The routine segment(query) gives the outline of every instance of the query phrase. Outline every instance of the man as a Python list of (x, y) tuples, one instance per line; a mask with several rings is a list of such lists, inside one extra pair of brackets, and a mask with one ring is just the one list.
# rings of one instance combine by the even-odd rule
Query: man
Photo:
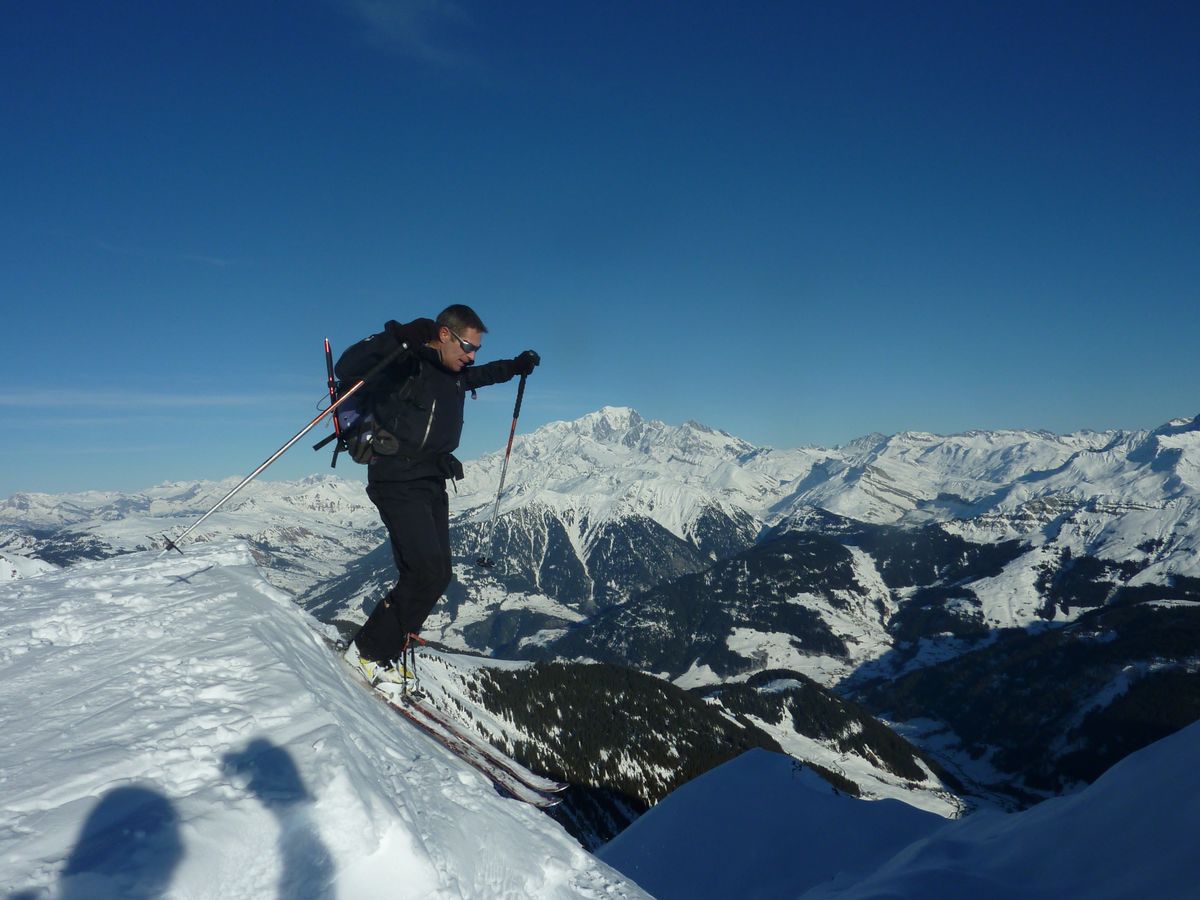
[(541, 359), (529, 349), (515, 358), (473, 366), (486, 328), (476, 312), (464, 305), (452, 305), (439, 314), (435, 322), (422, 317), (404, 325), (390, 320), (382, 331), (348, 348), (337, 362), (336, 375), (344, 384), (357, 381), (399, 346), (410, 348), (367, 385), (377, 425), (368, 451), (368, 493), (387, 529), (398, 574), (396, 585), (378, 604), (348, 650), (347, 658), (359, 665), (370, 680), (403, 681), (403, 655), (449, 583), (452, 576), (446, 479), (462, 477), (462, 465), (453, 455), (461, 437), (465, 392), (531, 373)]

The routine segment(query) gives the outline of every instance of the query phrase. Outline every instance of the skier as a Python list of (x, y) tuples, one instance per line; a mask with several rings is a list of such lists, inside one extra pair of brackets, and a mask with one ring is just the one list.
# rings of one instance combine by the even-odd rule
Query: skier
[(450, 581), (452, 575), (446, 480), (463, 478), (462, 464), (453, 455), (461, 436), (465, 393), (486, 385), (506, 382), (518, 375), (528, 376), (541, 359), (530, 349), (513, 358), (474, 366), (486, 326), (470, 307), (458, 304), (445, 308), (435, 321), (422, 317), (405, 324), (389, 320), (383, 330), (348, 348), (337, 361), (336, 376), (344, 383), (356, 381), (399, 346), (407, 345), (412, 351), (397, 358), (369, 387), (376, 425), (368, 464), (368, 492), (387, 530), (398, 574), (396, 586), (379, 602), (347, 650), (347, 659), (360, 667), (369, 680), (403, 683), (408, 675), (403, 666), (405, 653)]

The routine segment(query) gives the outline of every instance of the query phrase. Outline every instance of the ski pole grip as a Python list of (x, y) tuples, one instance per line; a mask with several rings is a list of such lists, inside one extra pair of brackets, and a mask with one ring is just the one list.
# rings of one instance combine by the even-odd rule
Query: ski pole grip
[(519, 416), (526, 384), (527, 375), (523, 374), (520, 376), (514, 409), (513, 416), (514, 422)]

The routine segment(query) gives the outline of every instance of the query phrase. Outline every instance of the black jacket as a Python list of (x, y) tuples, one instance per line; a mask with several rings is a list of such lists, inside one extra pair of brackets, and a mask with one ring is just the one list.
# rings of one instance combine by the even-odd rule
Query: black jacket
[[(399, 357), (362, 389), (370, 397), (378, 424), (397, 438), (401, 449), (393, 455), (376, 454), (368, 466), (368, 482), (406, 481), (426, 477), (451, 477), (456, 461), (452, 456), (460, 441), (466, 392), (482, 386), (509, 381), (515, 373), (513, 360), (498, 360), (479, 366), (469, 366), (459, 373), (452, 372), (442, 366), (437, 352), (430, 347), (420, 346)], [(398, 346), (386, 329), (351, 346), (338, 358), (335, 373), (343, 385), (354, 384)]]

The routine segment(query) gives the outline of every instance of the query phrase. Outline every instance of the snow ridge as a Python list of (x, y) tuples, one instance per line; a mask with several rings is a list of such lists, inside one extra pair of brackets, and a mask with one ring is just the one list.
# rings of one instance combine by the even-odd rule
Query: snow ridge
[(321, 627), (263, 579), (243, 542), (223, 541), (193, 548), (187, 557), (141, 553), (85, 564), (0, 586), (0, 709), (4, 710), (0, 802), (7, 815), (0, 837), (0, 887), (7, 891), (58, 891), (64, 896), (115, 897), (169, 890), (173, 898), (217, 898), (374, 896), (382, 884), (396, 897), (643, 897), (641, 891), (584, 852), (556, 823), (522, 804), (502, 799), (482, 776), (410, 727), (352, 679), (316, 631)]

